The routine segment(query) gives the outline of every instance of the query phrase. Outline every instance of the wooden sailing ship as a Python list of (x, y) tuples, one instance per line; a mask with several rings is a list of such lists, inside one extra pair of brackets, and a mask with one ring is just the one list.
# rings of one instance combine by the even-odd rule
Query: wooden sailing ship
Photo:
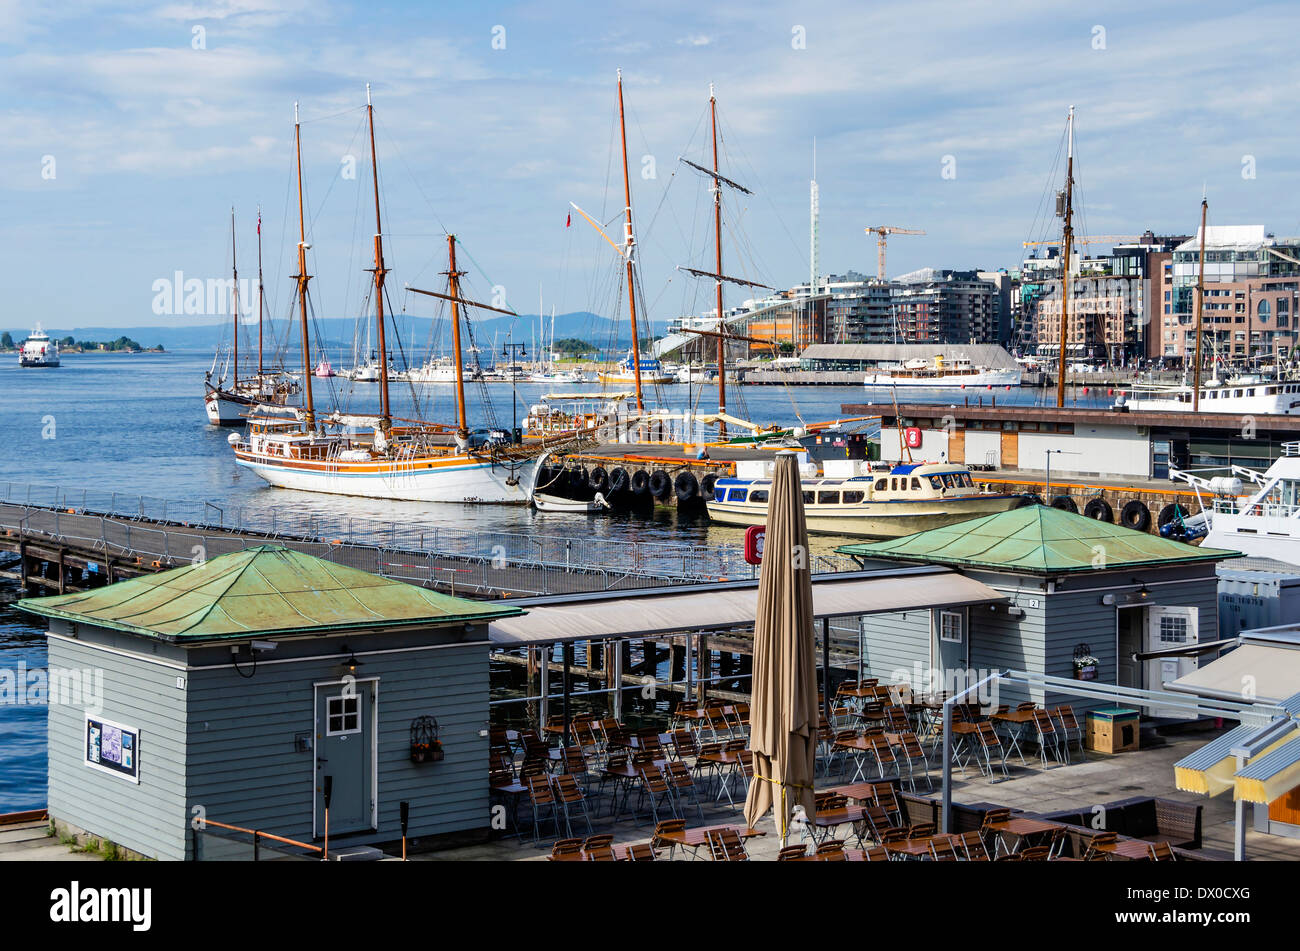
[[(317, 414), (311, 384), (312, 359), (308, 323), (308, 282), (302, 190), (300, 127), (295, 104), (295, 137), (300, 233), (296, 281), (305, 386), (303, 407), (289, 414), (270, 411), (251, 417), (246, 436), (233, 445), (237, 462), (274, 486), (301, 490), (373, 498), (430, 502), (527, 503), (534, 483), (538, 462), (554, 449), (575, 443), (567, 433), (559, 441), (517, 445), (508, 438), (474, 438), (467, 425), (460, 323), (462, 308), (471, 307), (513, 313), (462, 298), (460, 287), (461, 270), (456, 269), (456, 236), (447, 234), (448, 262), (446, 293), (409, 288), (414, 292), (450, 302), (458, 415), (455, 425), (396, 418), (391, 411), (387, 361), (378, 362), (379, 415)], [(384, 284), (388, 271), (384, 260), (372, 106), (367, 86), (367, 107), (375, 204), (374, 267), (375, 325), (379, 353), (387, 353), (384, 314)]]
[(224, 371), (214, 380), (221, 351), (219, 346), (212, 367), (205, 376), (205, 411), (209, 424), (221, 426), (239, 426), (244, 424), (249, 413), (260, 405), (286, 406), (300, 391), (299, 383), (281, 369), (267, 370), (264, 364), (263, 332), (264, 324), (264, 289), (262, 275), (261, 234), (261, 217), (259, 208), (257, 232), (258, 238), (258, 362), (256, 375), (240, 377), (239, 350), (240, 321), (234, 211), (232, 207), (231, 220), (232, 271), (233, 276), (232, 297), (233, 347), (228, 365), (233, 377), (227, 386)]

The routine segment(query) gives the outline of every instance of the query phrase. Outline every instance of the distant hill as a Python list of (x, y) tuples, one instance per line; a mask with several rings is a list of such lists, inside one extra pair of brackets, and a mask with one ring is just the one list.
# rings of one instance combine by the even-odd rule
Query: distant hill
[[(161, 344), (166, 350), (210, 350), (231, 333), (229, 323), (180, 324), (159, 326), (65, 327), (51, 325), (42, 328), (54, 339), (70, 336), (78, 340), (107, 340), (125, 336), (140, 342), (146, 348)], [(556, 341), (569, 337), (581, 338), (602, 349), (617, 349), (630, 346), (631, 337), (626, 321), (613, 321), (589, 312), (575, 312), (555, 316), (554, 331)], [(473, 320), (474, 341), (483, 349), (505, 343), (513, 329), (513, 341), (532, 347), (537, 324), (537, 315), (521, 315), (516, 318), (501, 316)], [(354, 318), (326, 318), (317, 320), (313, 326), (313, 334), (320, 328), (326, 338), (325, 345), (331, 350), (351, 347), (357, 322)], [(422, 353), (429, 341), (432, 319), (423, 317), (398, 317), (398, 325), (403, 347), (408, 352)], [(277, 320), (267, 332), (268, 348), (271, 341), (285, 338), (285, 320)], [(439, 346), (450, 347), (450, 329), (444, 323), (438, 334)], [(9, 328), (13, 339), (19, 343), (29, 335), (30, 328)], [(247, 340), (255, 345), (257, 324), (246, 320), (249, 333)], [(548, 338), (551, 331), (551, 317), (545, 314), (543, 321)], [(297, 342), (296, 323), (289, 339)], [(313, 339), (313, 345), (318, 347), (322, 341)], [(360, 330), (364, 341), (364, 325)]]

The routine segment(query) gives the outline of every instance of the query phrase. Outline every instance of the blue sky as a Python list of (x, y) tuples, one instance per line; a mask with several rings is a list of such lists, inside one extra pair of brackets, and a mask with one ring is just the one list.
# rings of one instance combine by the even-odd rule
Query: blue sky
[[(629, 141), (646, 297), (657, 320), (708, 306), (710, 292), (673, 269), (681, 263), (708, 267), (707, 195), (699, 176), (677, 165), (680, 154), (704, 160), (708, 83), (716, 84), (725, 143), (724, 172), (754, 189), (753, 197), (728, 195), (724, 270), (783, 288), (808, 275), (808, 183), (816, 137), (823, 271), (875, 270), (875, 245), (861, 230), (872, 223), (926, 229), (926, 237), (897, 237), (890, 245), (890, 273), (926, 266), (998, 268), (1017, 264), (1022, 241), (1046, 235), (1040, 207), (1070, 103), (1076, 104), (1083, 232), (1194, 232), (1203, 182), (1209, 190), (1212, 223), (1263, 223), (1280, 235), (1300, 232), (1300, 177), (1295, 169), (1300, 8), (1287, 4), (1099, 4), (863, 3), (346, 3), (339, 0), (201, 0), (123, 5), (67, 0), (54, 11), (16, 0), (0, 0), (0, 139), (5, 326), (144, 325), (196, 319), (152, 313), (155, 279), (228, 274), (228, 209), (238, 208), (241, 277), (255, 273), (255, 206), (264, 206), (265, 265), (274, 316), (287, 310), (292, 239), (283, 238), (291, 178), (293, 101), (300, 100), (317, 308), (325, 316), (349, 316), (359, 310), (373, 223), (362, 129), (365, 82), (373, 83), (392, 282), (432, 287), (441, 280), (444, 229), (455, 230), (476, 266), (471, 285), (479, 295), (500, 284), (520, 312), (536, 311), (539, 284), (548, 310), (607, 309), (613, 252), (578, 218), (565, 230), (569, 200), (608, 221), (622, 204), (614, 147), (615, 68), (624, 69)], [(355, 179), (340, 174), (348, 154), (360, 159)], [(653, 156), (655, 178), (641, 177), (646, 155)], [(955, 161), (956, 177), (943, 177), (945, 155)]]

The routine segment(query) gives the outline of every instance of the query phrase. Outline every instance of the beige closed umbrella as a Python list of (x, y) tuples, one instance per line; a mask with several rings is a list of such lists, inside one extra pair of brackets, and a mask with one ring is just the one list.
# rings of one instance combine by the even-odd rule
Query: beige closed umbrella
[(779, 453), (770, 493), (756, 614), (750, 720), (754, 773), (745, 804), (745, 820), (751, 828), (773, 807), (784, 847), (794, 807), (800, 804), (810, 820), (814, 814), (814, 771), (818, 721), (811, 575), (805, 514), (796, 453)]

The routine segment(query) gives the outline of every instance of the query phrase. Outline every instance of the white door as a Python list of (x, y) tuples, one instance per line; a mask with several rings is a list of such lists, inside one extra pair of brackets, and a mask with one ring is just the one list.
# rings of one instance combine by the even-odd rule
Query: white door
[[(1153, 605), (1147, 608), (1146, 652), (1195, 645), (1198, 641), (1198, 609), (1194, 607), (1175, 607)], [(1145, 660), (1147, 689), (1163, 690), (1165, 684), (1194, 671), (1198, 666), (1198, 657), (1162, 657)], [(1195, 718), (1192, 713), (1163, 707), (1147, 707), (1147, 714), (1155, 717), (1185, 719)]]

